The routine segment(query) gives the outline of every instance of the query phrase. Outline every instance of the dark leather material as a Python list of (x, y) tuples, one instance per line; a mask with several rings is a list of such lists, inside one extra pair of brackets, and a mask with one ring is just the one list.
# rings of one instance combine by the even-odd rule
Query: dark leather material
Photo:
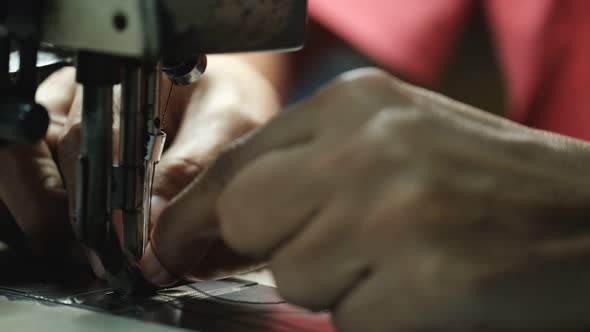
[(106, 282), (96, 279), (87, 267), (36, 259), (27, 255), (4, 252), (0, 254), (0, 295), (14, 301), (33, 301), (48, 305), (66, 305), (162, 324), (198, 331), (333, 331), (328, 313), (312, 313), (303, 309), (284, 303), (273, 288), (238, 279), (229, 279), (180, 284), (175, 287), (160, 290), (150, 297), (125, 298), (117, 295), (110, 290)]

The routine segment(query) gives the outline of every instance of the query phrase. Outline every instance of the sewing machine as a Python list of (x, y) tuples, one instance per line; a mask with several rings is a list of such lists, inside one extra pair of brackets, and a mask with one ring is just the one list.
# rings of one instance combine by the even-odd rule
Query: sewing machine
[[(77, 167), (74, 227), (80, 241), (87, 247), (97, 253), (107, 272), (107, 279), (112, 288), (123, 294), (141, 293), (149, 289), (136, 266), (148, 242), (151, 180), (165, 142), (165, 134), (161, 127), (160, 85), (163, 74), (175, 84), (193, 84), (205, 72), (207, 54), (213, 53), (270, 50), (293, 50), (302, 47), (306, 14), (307, 0), (4, 0), (0, 5), (0, 72), (7, 73), (0, 76), (0, 143), (32, 143), (43, 138), (49, 122), (48, 114), (34, 99), (38, 78), (44, 74), (42, 69), (71, 62), (77, 67), (77, 80), (83, 87), (81, 146)], [(118, 162), (113, 164), (112, 127), (113, 86), (121, 83), (120, 140)], [(118, 238), (113, 226), (113, 213), (116, 209), (122, 213), (122, 242)]]

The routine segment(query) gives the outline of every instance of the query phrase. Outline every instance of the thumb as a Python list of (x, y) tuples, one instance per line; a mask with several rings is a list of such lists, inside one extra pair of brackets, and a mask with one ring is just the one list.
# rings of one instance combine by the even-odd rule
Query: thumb
[[(164, 154), (156, 168), (153, 185), (153, 192), (151, 204), (151, 227), (155, 227), (157, 221), (170, 203), (186, 188), (190, 185), (226, 144), (254, 127), (250, 122), (243, 121), (239, 117), (235, 117), (229, 122), (227, 118), (215, 117), (202, 122), (194, 122), (194, 118), (190, 120), (184, 120), (175, 140), (171, 146)], [(156, 249), (151, 242), (142, 261), (142, 268), (150, 274), (160, 276), (149, 278), (159, 285), (165, 285), (173, 282), (181, 277), (173, 277), (163, 269), (155, 255)], [(216, 239), (217, 234), (200, 239), (198, 248), (191, 244), (190, 249), (193, 253), (192, 259), (196, 255), (204, 256)], [(192, 126), (188, 126), (189, 122), (192, 122)], [(188, 134), (189, 129), (192, 135)]]
[(150, 219), (152, 228), (164, 209), (173, 198), (179, 193), (202, 171), (203, 167), (198, 161), (198, 157), (189, 153), (184, 154), (172, 153), (167, 152), (163, 156), (161, 160), (156, 166), (155, 171), (152, 190), (151, 205), (151, 214)]
[[(216, 276), (224, 272), (256, 266), (258, 262), (243, 257), (229, 249), (220, 238), (219, 225), (215, 209), (217, 198), (225, 185), (241, 167), (262, 154), (278, 149), (309, 141), (313, 135), (313, 129), (297, 114), (297, 111), (277, 118), (270, 126), (249, 134), (227, 146), (213, 164), (199, 171), (199, 176), (171, 200), (166, 200), (164, 206), (157, 212), (158, 216), (152, 235), (150, 246), (142, 259), (141, 268), (146, 279), (157, 285), (165, 286), (188, 275), (209, 277)], [(174, 180), (171, 178), (158, 186), (172, 186)], [(175, 174), (182, 177), (183, 170)], [(187, 160), (195, 161), (195, 159), (184, 159), (185, 167)], [(160, 170), (170, 172), (170, 167)], [(195, 138), (196, 145), (200, 142)], [(186, 147), (192, 146), (189, 142)]]
[[(186, 264), (199, 264), (199, 262), (219, 239), (212, 206), (214, 201), (207, 199), (215, 197), (209, 190), (216, 191), (214, 184), (208, 188), (195, 189), (194, 180), (218, 155), (227, 144), (265, 122), (279, 110), (280, 106), (275, 92), (265, 80), (253, 69), (238, 62), (228, 62), (220, 60), (217, 64), (211, 60), (209, 72), (188, 96), (178, 129), (173, 135), (177, 138), (163, 158), (155, 177), (152, 207), (153, 221), (155, 220), (151, 246), (142, 260), (142, 267), (147, 279), (151, 281), (150, 274), (157, 275), (163, 270), (160, 260), (164, 261), (168, 271), (176, 272), (182, 278), (190, 269)], [(194, 192), (202, 190), (199, 196), (203, 198), (194, 208), (192, 216), (201, 220), (208, 220), (212, 230), (210, 234), (199, 226), (199, 231), (185, 234), (186, 227), (176, 227), (167, 222), (160, 226), (162, 220), (173, 218), (170, 207), (183, 198), (180, 194), (190, 190)], [(191, 255), (187, 255), (185, 250), (190, 250)], [(154, 256), (157, 251), (159, 255), (159, 259)], [(268, 89), (259, 88), (268, 85)], [(176, 113), (171, 109), (172, 114)]]
[[(166, 151), (156, 169), (153, 186), (151, 221), (153, 228), (157, 227), (157, 223), (171, 202), (175, 201), (178, 197), (217, 156), (224, 146), (256, 127), (257, 123), (240, 113), (226, 108), (224, 111), (213, 112), (209, 111), (205, 112), (187, 111), (174, 141), (170, 148)], [(159, 247), (152, 241), (142, 260), (142, 268), (148, 280), (160, 285), (165, 285), (173, 282), (183, 276), (189, 270), (179, 269), (186, 264), (184, 260), (163, 269), (156, 255)], [(199, 257), (205, 257), (211, 246), (217, 242), (218, 236), (216, 231), (210, 234), (199, 233), (200, 237), (196, 246), (192, 240), (184, 242), (188, 247), (184, 248), (174, 247), (182, 251), (191, 250), (190, 260), (198, 265)], [(183, 228), (177, 228), (165, 233), (173, 238), (183, 238)], [(205, 214), (210, 212), (210, 204), (203, 202), (202, 217), (205, 218)], [(166, 271), (180, 271), (184, 271), (175, 277)], [(182, 233), (175, 235), (176, 230)]]

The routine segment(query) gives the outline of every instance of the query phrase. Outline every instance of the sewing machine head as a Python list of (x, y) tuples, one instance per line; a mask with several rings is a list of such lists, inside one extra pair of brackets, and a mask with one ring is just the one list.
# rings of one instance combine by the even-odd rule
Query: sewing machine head
[[(0, 71), (7, 74), (0, 76), (0, 142), (31, 143), (44, 137), (48, 124), (47, 112), (33, 100), (39, 75), (37, 68), (38, 60), (45, 60), (45, 65), (54, 65), (67, 60), (70, 53), (77, 68), (77, 80), (83, 87), (83, 107), (80, 155), (77, 167), (74, 227), (81, 242), (97, 254), (106, 269), (108, 279), (114, 289), (126, 294), (138, 293), (147, 289), (136, 265), (142, 255), (148, 241), (151, 184), (150, 180), (164, 145), (165, 134), (160, 127), (160, 76), (163, 71), (174, 84), (191, 84), (202, 75), (206, 66), (205, 54), (216, 53), (271, 50), (293, 50), (303, 46), (307, 0), (62, 0), (7, 0), (0, 3)], [(118, 164), (113, 165), (112, 150), (112, 109), (113, 87), (121, 83), (121, 116)], [(59, 51), (60, 56), (47, 59), (38, 59), (39, 48)], [(117, 235), (113, 222), (113, 210), (121, 211), (122, 234)]]

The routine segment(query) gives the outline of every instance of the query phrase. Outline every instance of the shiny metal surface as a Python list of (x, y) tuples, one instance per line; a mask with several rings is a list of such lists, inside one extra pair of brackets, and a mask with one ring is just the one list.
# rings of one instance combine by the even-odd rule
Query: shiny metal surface
[(123, 71), (121, 87), (122, 95), (121, 100), (120, 123), (119, 161), (117, 167), (120, 176), (115, 178), (115, 186), (114, 191), (121, 200), (120, 205), (114, 207), (122, 210), (123, 226), (123, 249), (128, 259), (137, 262), (142, 257), (146, 245), (144, 241), (146, 229), (143, 224), (145, 219), (143, 215), (144, 211), (142, 207), (143, 203), (145, 168), (142, 161), (145, 153), (144, 141), (147, 134), (147, 126), (144, 120), (143, 88), (145, 84), (145, 76), (141, 66), (134, 63), (128, 63), (123, 66)]
[(111, 192), (110, 181), (104, 181), (111, 178), (112, 158), (112, 122), (113, 90), (112, 86), (96, 86), (87, 84), (83, 88), (83, 99), (80, 155), (78, 162), (77, 173), (76, 222), (78, 236), (84, 243), (92, 249), (96, 249), (106, 241), (105, 236), (107, 227), (111, 224), (111, 207), (110, 196)]
[[(43, 13), (42, 26), (42, 41), (61, 48), (77, 49), (130, 57), (154, 57), (159, 53), (158, 21), (156, 0), (46, 0), (46, 5)], [(124, 17), (125, 23), (124, 29), (117, 28), (116, 17)]]
[(144, 143), (146, 147), (144, 154), (138, 161), (143, 164), (145, 172), (143, 178), (143, 191), (142, 196), (143, 202), (142, 206), (143, 210), (143, 219), (140, 230), (138, 227), (138, 233), (141, 237), (142, 245), (142, 253), (145, 252), (149, 239), (151, 216), (151, 197), (156, 165), (159, 161), (164, 149), (166, 140), (166, 135), (161, 129), (161, 119), (159, 119), (161, 110), (161, 94), (162, 72), (159, 63), (157, 67), (145, 72), (144, 83), (142, 93), (144, 108), (144, 124), (147, 130)]
[(167, 136), (165, 132), (161, 131), (155, 133), (150, 133), (148, 138), (147, 145), (147, 152), (145, 156), (145, 160), (149, 162), (155, 162), (155, 163), (159, 162), (162, 156), (164, 149), (166, 141)]
[(46, 0), (47, 5), (43, 13), (42, 41), (60, 48), (78, 49), (134, 58), (154, 59), (163, 55), (172, 58), (186, 59), (198, 54), (272, 50), (292, 50), (302, 47), (305, 28), (307, 0), (141, 0)]
[[(73, 60), (71, 57), (65, 57), (54, 53), (43, 51), (39, 51), (37, 54), (37, 69), (42, 70), (49, 67), (49, 68), (71, 64)], [(18, 72), (20, 65), (20, 58), (19, 53), (15, 51), (10, 53), (9, 70), (9, 74), (14, 74)]]
[(201, 55), (194, 58), (180, 62), (181, 63), (168, 64), (164, 62), (162, 70), (166, 73), (167, 77), (171, 80), (173, 84), (178, 85), (189, 85), (199, 80), (203, 75), (207, 67), (207, 58), (205, 55)]
[(220, 53), (261, 50), (294, 50), (302, 47), (304, 38), (306, 18), (307, 0), (203, 0), (199, 1), (183, 0), (167, 0), (161, 2), (164, 14), (161, 20), (164, 31), (164, 37), (162, 41), (162, 51), (164, 55), (173, 58), (184, 58), (188, 55), (203, 53)]

